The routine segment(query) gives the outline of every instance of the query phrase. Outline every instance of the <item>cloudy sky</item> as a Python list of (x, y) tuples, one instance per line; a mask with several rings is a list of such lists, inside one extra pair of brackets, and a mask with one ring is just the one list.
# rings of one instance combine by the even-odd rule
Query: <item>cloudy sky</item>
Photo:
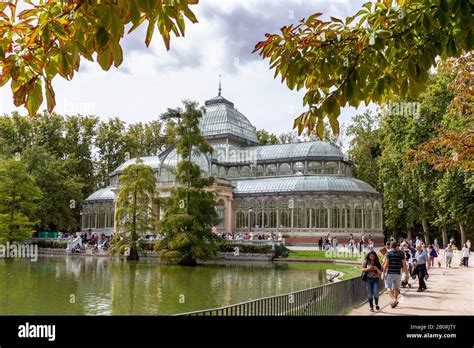
[[(58, 76), (54, 81), (57, 103), (55, 111), (67, 114), (94, 114), (103, 119), (117, 116), (129, 123), (140, 121), (146, 122), (155, 119), (169, 107), (178, 107), (183, 99), (195, 100), (203, 104), (205, 100), (217, 95), (219, 75), (222, 75), (222, 95), (235, 103), (236, 107), (259, 129), (264, 129), (278, 134), (292, 129), (293, 119), (304, 110), (302, 105), (303, 93), (290, 90), (277, 79), (273, 79), (273, 72), (268, 69), (268, 61), (263, 61), (260, 56), (251, 53), (256, 43), (264, 39), (264, 33), (277, 33), (281, 27), (317, 12), (322, 12), (326, 20), (330, 16), (342, 18), (355, 13), (366, 0), (200, 0), (199, 4), (192, 7), (200, 23), (192, 25), (188, 22), (185, 38), (172, 38), (170, 51), (166, 51), (162, 40), (157, 31), (149, 48), (144, 45), (145, 25), (123, 39), (124, 63), (117, 69), (113, 67), (107, 72), (102, 71), (98, 64), (82, 59), (81, 68), (72, 81), (66, 81)], [(9, 85), (0, 89), (0, 113), (7, 113), (16, 110), (24, 114), (26, 109), (14, 107)], [(341, 121), (346, 124), (357, 111), (353, 108), (348, 108), (342, 111)]]

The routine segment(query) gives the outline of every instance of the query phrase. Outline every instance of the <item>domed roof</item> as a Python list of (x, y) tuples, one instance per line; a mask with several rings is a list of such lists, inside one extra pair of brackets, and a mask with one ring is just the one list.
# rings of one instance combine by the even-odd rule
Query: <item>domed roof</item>
[(256, 129), (244, 115), (234, 108), (234, 104), (223, 97), (219, 94), (219, 95), (209, 100), (205, 101), (205, 112), (200, 121), (200, 128), (203, 135), (207, 138), (218, 138), (233, 137), (244, 142), (249, 145), (254, 145), (258, 143), (258, 140), (256, 134)]
[(114, 187), (110, 186), (99, 190), (93, 193), (88, 197), (86, 198), (85, 202), (95, 201), (114, 200), (115, 194), (113, 191)]
[[(166, 151), (160, 155), (162, 164), (160, 168), (160, 181), (174, 181), (174, 173), (176, 169), (178, 162), (178, 155), (175, 147), (168, 151)], [(193, 153), (192, 157), (192, 161), (199, 166), (204, 176), (210, 174), (210, 160), (205, 154), (201, 153), (199, 154)]]
[(310, 142), (306, 142), (286, 144), (269, 145), (250, 147), (246, 150), (255, 150), (257, 153), (257, 160), (263, 161), (268, 160), (284, 159), (286, 158), (295, 160), (299, 158), (321, 158), (337, 160), (343, 159), (344, 155), (339, 149), (327, 142), (321, 141), (314, 141)]
[[(138, 158), (144, 163), (141, 164), (147, 165), (151, 167), (155, 170), (158, 170), (160, 166), (160, 158), (157, 156), (144, 156), (146, 157), (142, 157)], [(132, 158), (118, 166), (114, 171), (109, 174), (109, 176), (113, 176), (117, 174), (119, 174), (126, 168), (131, 165), (136, 163), (137, 158)]]
[(291, 177), (284, 177), (257, 179), (237, 180), (233, 181), (235, 188), (235, 194), (249, 195), (254, 194), (260, 195), (266, 193), (289, 194), (315, 192), (320, 193), (339, 193), (344, 194), (348, 193), (367, 194), (372, 194), (379, 195), (379, 193), (371, 186), (363, 181), (351, 177), (331, 176), (295, 176)]

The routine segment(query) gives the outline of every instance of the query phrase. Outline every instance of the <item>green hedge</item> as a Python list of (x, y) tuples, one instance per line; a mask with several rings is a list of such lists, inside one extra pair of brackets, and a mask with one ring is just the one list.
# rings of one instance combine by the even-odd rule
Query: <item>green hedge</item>
[(237, 247), (239, 248), (239, 253), (242, 254), (270, 254), (272, 251), (272, 247), (269, 245), (260, 245), (248, 244), (228, 243), (225, 242), (219, 245), (219, 252), (234, 252)]

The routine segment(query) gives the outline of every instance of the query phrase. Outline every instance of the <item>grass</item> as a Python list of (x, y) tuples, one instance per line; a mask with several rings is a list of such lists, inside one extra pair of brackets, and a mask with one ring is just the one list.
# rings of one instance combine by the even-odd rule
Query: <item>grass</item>
[(309, 270), (332, 270), (338, 272), (342, 272), (344, 275), (339, 279), (343, 280), (360, 277), (361, 273), (361, 266), (355, 266), (347, 265), (320, 263), (288, 263), (288, 267), (292, 269)]
[(339, 253), (332, 251), (327, 252), (325, 251), (312, 251), (299, 250), (295, 251), (290, 251), (288, 258), (300, 259), (329, 260), (340, 260), (361, 261), (361, 255), (358, 253), (350, 254), (352, 253), (339, 252)]

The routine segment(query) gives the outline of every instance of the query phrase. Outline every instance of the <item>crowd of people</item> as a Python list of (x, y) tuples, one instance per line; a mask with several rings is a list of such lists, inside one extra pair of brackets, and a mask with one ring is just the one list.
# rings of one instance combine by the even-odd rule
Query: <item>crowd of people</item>
[(81, 243), (77, 243), (71, 250), (72, 253), (85, 253), (90, 250), (94, 253), (100, 251), (106, 252), (110, 246), (111, 240), (113, 236), (107, 236), (103, 233), (101, 234), (93, 233), (90, 235), (83, 233), (80, 235)]
[(283, 237), (282, 233), (279, 233), (263, 234), (247, 232), (243, 233), (237, 233), (233, 234), (229, 233), (225, 233), (217, 232), (216, 234), (220, 237), (225, 239), (227, 240), (254, 241), (258, 240), (263, 241), (267, 240), (268, 241), (280, 241), (284, 238)]
[[(356, 241), (356, 240), (351, 232), (347, 240), (347, 244), (342, 244), (343, 248), (347, 247), (350, 252), (354, 252), (357, 251), (361, 253), (367, 250), (370, 252), (374, 250), (374, 242), (371, 235), (366, 236), (365, 234), (362, 234), (360, 238)], [(337, 251), (339, 244), (336, 236), (331, 237), (331, 233), (318, 239), (318, 246), (319, 250), (324, 250), (326, 251), (333, 250)]]
[[(379, 303), (379, 297), (380, 281), (383, 280), (388, 294), (391, 298), (391, 307), (394, 308), (399, 304), (400, 287), (411, 287), (414, 280), (418, 278), (418, 285), (417, 292), (423, 292), (427, 290), (426, 280), (429, 278), (429, 269), (435, 267), (435, 260), (438, 259), (437, 264), (441, 269), (443, 261), (446, 268), (451, 268), (453, 256), (456, 249), (455, 239), (451, 239), (444, 249), (443, 255), (439, 260), (440, 250), (437, 239), (435, 239), (433, 244), (427, 245), (418, 237), (413, 240), (408, 240), (403, 239), (398, 242), (393, 238), (383, 247), (379, 250), (382, 260), (380, 261), (379, 257), (374, 250), (369, 251), (362, 266), (362, 279), (365, 283), (370, 311), (374, 312), (374, 303), (375, 305), (375, 310), (380, 310)], [(460, 266), (468, 267), (468, 263), (471, 245), (468, 239), (461, 250), (461, 261)]]

